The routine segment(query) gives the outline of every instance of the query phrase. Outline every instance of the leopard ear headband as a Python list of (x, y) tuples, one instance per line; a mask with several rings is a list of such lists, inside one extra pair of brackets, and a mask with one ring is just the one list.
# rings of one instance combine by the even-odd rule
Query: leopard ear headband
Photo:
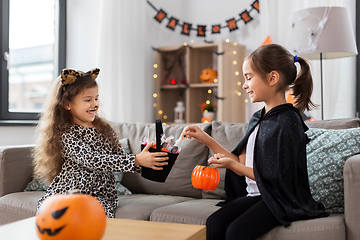
[(95, 68), (85, 73), (81, 71), (77, 71), (72, 69), (66, 69), (62, 70), (61, 75), (61, 82), (64, 90), (67, 85), (70, 85), (76, 81), (77, 79), (78, 78), (82, 76), (88, 75), (95, 80), (99, 74), (100, 70), (99, 68)]

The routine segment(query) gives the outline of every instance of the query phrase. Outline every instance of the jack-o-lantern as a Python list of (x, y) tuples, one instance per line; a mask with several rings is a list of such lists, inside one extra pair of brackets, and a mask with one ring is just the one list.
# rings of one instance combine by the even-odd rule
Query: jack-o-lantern
[(214, 83), (214, 79), (218, 78), (217, 77), (217, 71), (212, 69), (203, 69), (200, 76), (201, 83)]
[(90, 195), (76, 194), (59, 194), (48, 197), (41, 205), (36, 214), (36, 230), (38, 237), (42, 240), (58, 240), (62, 239), (73, 240), (100, 240), (105, 232), (106, 224), (106, 215), (104, 209), (98, 200)]
[(192, 172), (191, 179), (193, 187), (198, 189), (214, 191), (218, 185), (220, 180), (220, 174), (218, 170), (214, 168), (206, 166), (197, 165), (193, 170)]

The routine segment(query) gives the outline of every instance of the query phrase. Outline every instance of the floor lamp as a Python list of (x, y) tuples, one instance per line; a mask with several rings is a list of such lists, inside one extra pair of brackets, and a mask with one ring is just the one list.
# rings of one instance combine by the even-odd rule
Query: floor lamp
[(352, 26), (348, 9), (341, 7), (318, 7), (305, 9), (294, 12), (293, 17), (291, 30), (289, 31), (288, 44), (289, 49), (299, 56), (302, 56), (308, 59), (320, 59), (321, 77), (321, 112), (322, 120), (324, 119), (323, 90), (323, 70), (322, 63), (323, 59), (330, 59), (354, 56), (358, 54), (355, 40), (354, 31)]

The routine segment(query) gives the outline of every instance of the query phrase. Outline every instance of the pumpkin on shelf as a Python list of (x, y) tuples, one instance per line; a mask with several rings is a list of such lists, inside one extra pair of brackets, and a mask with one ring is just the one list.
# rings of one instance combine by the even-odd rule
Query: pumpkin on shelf
[(201, 83), (214, 83), (214, 81), (217, 77), (217, 71), (213, 69), (203, 69), (200, 75), (200, 79)]
[(220, 181), (220, 175), (219, 171), (215, 168), (207, 166), (198, 165), (192, 170), (191, 180), (193, 187), (198, 189), (205, 190), (214, 191), (218, 185)]
[(106, 215), (104, 209), (100, 203), (96, 198), (89, 195), (85, 195), (75, 192), (76, 193), (64, 194), (58, 194), (48, 197), (41, 205), (36, 214), (36, 230), (38, 237), (42, 240), (56, 240), (65, 239), (70, 240), (74, 239), (79, 240), (100, 240), (105, 232), (106, 224)]

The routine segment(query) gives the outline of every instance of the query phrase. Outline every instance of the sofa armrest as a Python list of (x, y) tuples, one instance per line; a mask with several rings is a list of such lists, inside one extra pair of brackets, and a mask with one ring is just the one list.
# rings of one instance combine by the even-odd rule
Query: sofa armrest
[(0, 197), (10, 193), (24, 191), (28, 183), (31, 181), (33, 172), (31, 153), (33, 146), (28, 145), (26, 146), (10, 146), (0, 147)]
[(346, 161), (344, 168), (344, 205), (345, 219), (347, 231), (347, 239), (350, 240), (360, 239), (360, 210), (359, 206), (360, 196), (360, 154), (356, 154), (358, 155), (353, 156)]

